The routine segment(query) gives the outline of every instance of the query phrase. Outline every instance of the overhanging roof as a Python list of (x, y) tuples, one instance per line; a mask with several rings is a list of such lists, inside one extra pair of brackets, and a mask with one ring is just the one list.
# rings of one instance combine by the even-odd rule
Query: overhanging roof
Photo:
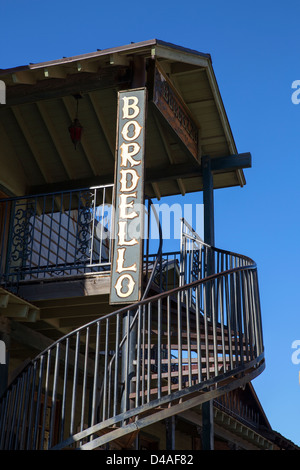
[[(134, 68), (139, 61), (147, 65), (146, 83), (150, 83), (151, 68), (155, 61), (168, 78), (188, 109), (193, 120), (199, 129), (199, 154), (208, 155), (213, 159), (234, 155), (238, 153), (214, 73), (210, 56), (156, 39), (62, 59), (8, 69), (0, 71), (0, 78), (6, 85), (6, 105), (0, 105), (0, 162), (1, 166), (0, 185), (7, 193), (19, 195), (28, 193), (107, 183), (113, 182), (114, 169), (117, 102), (117, 91), (132, 87), (134, 80)], [(158, 197), (202, 190), (201, 161), (195, 160), (172, 131), (155, 107), (150, 104), (148, 108), (146, 135), (146, 178), (145, 193), (151, 197)], [(222, 170), (214, 173), (214, 188), (245, 185), (243, 169), (228, 169)], [(82, 143), (75, 151), (68, 133), (68, 128), (76, 113), (75, 94), (80, 94), (79, 107), (79, 119), (84, 128)]]

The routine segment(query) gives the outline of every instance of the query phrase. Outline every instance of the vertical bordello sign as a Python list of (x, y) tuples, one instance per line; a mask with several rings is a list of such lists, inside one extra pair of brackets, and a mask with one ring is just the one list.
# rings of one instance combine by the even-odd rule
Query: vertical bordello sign
[(118, 110), (115, 179), (115, 207), (113, 253), (111, 279), (110, 304), (122, 303), (124, 304), (138, 301), (141, 296), (141, 286), (143, 263), (143, 256), (144, 202), (144, 163), (145, 141), (145, 122), (147, 99), (147, 92), (145, 88), (130, 90), (118, 92)]

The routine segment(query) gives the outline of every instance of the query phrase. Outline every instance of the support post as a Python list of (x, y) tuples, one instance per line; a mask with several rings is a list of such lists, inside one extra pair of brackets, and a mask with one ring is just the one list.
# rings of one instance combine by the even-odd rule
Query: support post
[(166, 419), (165, 421), (166, 429), (166, 450), (176, 450), (175, 445), (175, 421), (176, 417), (175, 416), (171, 416), (171, 417)]
[[(211, 161), (209, 156), (202, 156), (203, 192), (204, 214), (204, 242), (212, 246), (215, 246), (214, 225), (214, 205), (213, 182), (213, 176), (211, 168)], [(213, 413), (213, 401), (211, 400), (202, 404), (202, 442), (203, 450), (214, 450), (214, 436)], [(208, 270), (208, 275), (213, 274), (213, 263), (209, 263)]]
[(135, 378), (136, 370), (134, 364), (136, 358), (135, 354), (136, 348), (137, 328), (135, 324), (131, 329), (130, 326), (132, 322), (136, 311), (128, 310), (123, 319), (123, 337), (128, 336), (122, 348), (122, 359), (121, 382), (123, 387), (123, 391), (121, 399), (121, 412), (123, 413), (134, 407), (134, 400), (130, 400), (129, 397), (130, 394), (135, 392), (135, 386), (133, 380), (134, 376)]
[(204, 217), (204, 242), (212, 246), (216, 245), (215, 244), (214, 225), (214, 205), (213, 182), (213, 175), (211, 169), (211, 161), (209, 156), (203, 156), (202, 159), (203, 188)]

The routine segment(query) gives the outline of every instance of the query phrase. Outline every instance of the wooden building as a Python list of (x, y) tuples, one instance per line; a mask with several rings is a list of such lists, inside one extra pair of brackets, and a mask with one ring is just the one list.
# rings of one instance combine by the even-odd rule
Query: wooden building
[[(149, 450), (232, 449), (297, 449), (295, 445), (272, 430), (253, 388), (252, 380), (263, 371), (265, 364), (256, 262), (244, 256), (214, 247), (213, 191), (223, 188), (246, 185), (244, 169), (251, 167), (251, 155), (238, 153), (214, 73), (210, 56), (156, 39), (92, 53), (0, 71), (0, 80), (5, 86), (5, 98), (0, 105), (0, 217), (1, 221), (0, 244), (0, 354), (0, 449), (145, 449)], [(152, 200), (191, 193), (203, 193), (204, 213), (204, 242), (182, 217), (178, 222), (182, 229), (178, 250), (171, 252), (161, 236), (156, 251), (151, 253), (150, 222), (160, 225)]]

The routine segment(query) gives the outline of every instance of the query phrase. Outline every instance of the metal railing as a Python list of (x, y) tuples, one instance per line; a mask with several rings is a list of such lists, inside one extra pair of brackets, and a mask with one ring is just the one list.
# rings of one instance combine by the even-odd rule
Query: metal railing
[[(96, 448), (151, 423), (218, 396), (251, 380), (264, 369), (264, 355), (256, 264), (250, 258), (208, 246), (197, 239), (201, 247), (202, 266), (213, 266), (214, 274), (194, 280), (188, 284), (180, 285), (98, 319), (65, 336), (35, 358), (10, 386), (0, 401), (0, 449), (43, 449), (72, 447), (86, 449)], [(154, 269), (152, 281), (156, 273)]]
[(0, 217), (1, 221), (0, 250), (1, 283), (8, 286), (17, 285), (21, 281), (44, 279), (64, 275), (73, 275), (104, 270), (110, 266), (111, 258), (111, 237), (113, 185), (108, 185), (76, 190), (2, 199), (0, 201)]

